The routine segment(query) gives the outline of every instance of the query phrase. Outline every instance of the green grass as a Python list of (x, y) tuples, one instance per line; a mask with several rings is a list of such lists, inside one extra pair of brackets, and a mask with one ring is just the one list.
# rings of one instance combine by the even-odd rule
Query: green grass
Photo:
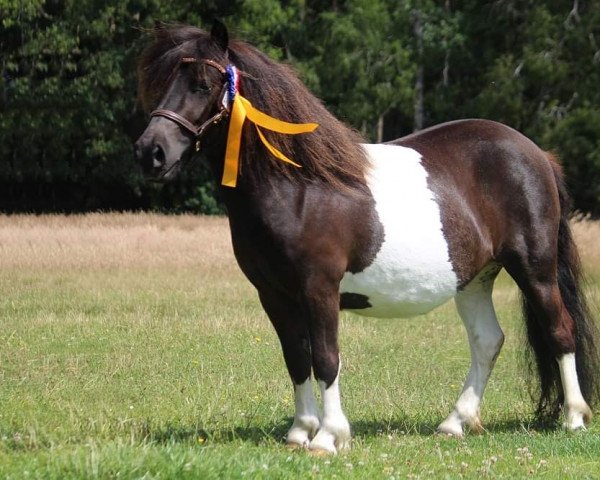
[(521, 357), (522, 336), (516, 291), (504, 276), (498, 282), (496, 305), (507, 340), (487, 390), (481, 415), (488, 433), (459, 440), (434, 435), (435, 426), (451, 411), (470, 363), (464, 330), (451, 303), (423, 317), (405, 320), (368, 319), (342, 314), (341, 345), (343, 358), (342, 391), (345, 410), (354, 430), (352, 451), (330, 458), (315, 458), (304, 452), (288, 451), (282, 442), (293, 415), (292, 390), (274, 333), (252, 289), (240, 273), (223, 270), (145, 268), (72, 270), (48, 269), (5, 269), (0, 277), (0, 478), (424, 478), (497, 477), (592, 478), (600, 476), (600, 426), (594, 422), (586, 433), (572, 434), (559, 429), (536, 430)]

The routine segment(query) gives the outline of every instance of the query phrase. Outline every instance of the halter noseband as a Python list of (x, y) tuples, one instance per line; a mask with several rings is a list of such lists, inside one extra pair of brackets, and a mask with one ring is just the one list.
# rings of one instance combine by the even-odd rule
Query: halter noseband
[[(195, 146), (196, 152), (200, 151), (200, 139), (208, 127), (213, 124), (217, 124), (229, 112), (223, 104), (222, 98), (227, 94), (227, 81), (222, 86), (218, 99), (219, 111), (199, 126), (196, 125), (181, 115), (171, 110), (163, 109), (156, 109), (150, 113), (150, 117), (156, 117), (158, 116), (166, 118), (174, 122), (192, 135), (196, 141)], [(219, 71), (222, 75), (226, 75), (226, 69), (218, 63), (209, 59), (202, 59), (199, 62), (212, 67)], [(199, 60), (193, 57), (185, 57), (181, 59), (181, 63), (195, 63)]]

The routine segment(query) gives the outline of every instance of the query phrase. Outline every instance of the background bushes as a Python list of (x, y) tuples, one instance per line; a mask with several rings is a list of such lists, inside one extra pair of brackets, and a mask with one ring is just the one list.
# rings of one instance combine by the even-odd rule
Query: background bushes
[(233, 34), (252, 42), (276, 59), (294, 64), (308, 85), (334, 113), (359, 130), (371, 141), (389, 140), (433, 124), (457, 118), (483, 117), (505, 122), (561, 156), (578, 210), (598, 215), (600, 207), (600, 0), (570, 2), (545, 0), (446, 1), (412, 0), (123, 0), (117, 3), (94, 0), (0, 0), (0, 211), (73, 211), (153, 209), (213, 213), (220, 211), (207, 172), (197, 167), (177, 183), (161, 189), (144, 183), (132, 156), (132, 143), (148, 121), (136, 103), (135, 60), (147, 39), (143, 31), (158, 21), (188, 23), (208, 27), (215, 16), (225, 21)]

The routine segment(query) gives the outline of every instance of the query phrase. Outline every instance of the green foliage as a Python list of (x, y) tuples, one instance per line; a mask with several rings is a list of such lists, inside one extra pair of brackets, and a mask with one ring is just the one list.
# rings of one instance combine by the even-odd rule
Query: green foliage
[(564, 167), (575, 204), (582, 212), (597, 211), (600, 200), (600, 110), (588, 108), (581, 108), (573, 111), (562, 121), (557, 123), (555, 127), (547, 132), (545, 142), (553, 148), (564, 161)]
[[(158, 21), (188, 23), (207, 27), (215, 16), (224, 20), (234, 35), (249, 40), (277, 60), (293, 63), (309, 86), (334, 113), (373, 141), (382, 133), (384, 141), (412, 132), (417, 71), (423, 71), (424, 119), (426, 126), (463, 117), (483, 117), (502, 121), (522, 131), (544, 147), (559, 151), (568, 174), (594, 170), (599, 139), (597, 126), (581, 120), (597, 121), (600, 97), (600, 0), (581, 0), (577, 2), (535, 1), (480, 2), (473, 0), (175, 0), (124, 0), (116, 3), (87, 0), (0, 0), (0, 210), (174, 209), (207, 212), (215, 210), (213, 190), (205, 172), (189, 177), (202, 182), (190, 188), (188, 178), (160, 194), (144, 183), (131, 154), (132, 144), (147, 122), (135, 100), (135, 60), (146, 40), (143, 30)], [(600, 202), (589, 177), (570, 180), (578, 209), (600, 215)], [(417, 17), (424, 26), (418, 43), (414, 28)], [(575, 149), (573, 138), (587, 138)]]

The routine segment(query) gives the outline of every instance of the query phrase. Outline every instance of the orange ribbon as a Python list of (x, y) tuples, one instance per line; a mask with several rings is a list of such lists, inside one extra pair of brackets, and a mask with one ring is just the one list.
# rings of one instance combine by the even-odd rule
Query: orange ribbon
[(260, 139), (270, 153), (281, 161), (300, 168), (301, 166), (291, 160), (267, 141), (259, 126), (274, 132), (292, 135), (313, 132), (319, 125), (315, 123), (295, 124), (279, 120), (269, 116), (253, 107), (249, 101), (238, 93), (235, 97), (231, 111), (222, 181), (222, 185), (230, 187), (236, 187), (239, 168), (239, 163), (242, 129), (246, 118), (254, 123)]

